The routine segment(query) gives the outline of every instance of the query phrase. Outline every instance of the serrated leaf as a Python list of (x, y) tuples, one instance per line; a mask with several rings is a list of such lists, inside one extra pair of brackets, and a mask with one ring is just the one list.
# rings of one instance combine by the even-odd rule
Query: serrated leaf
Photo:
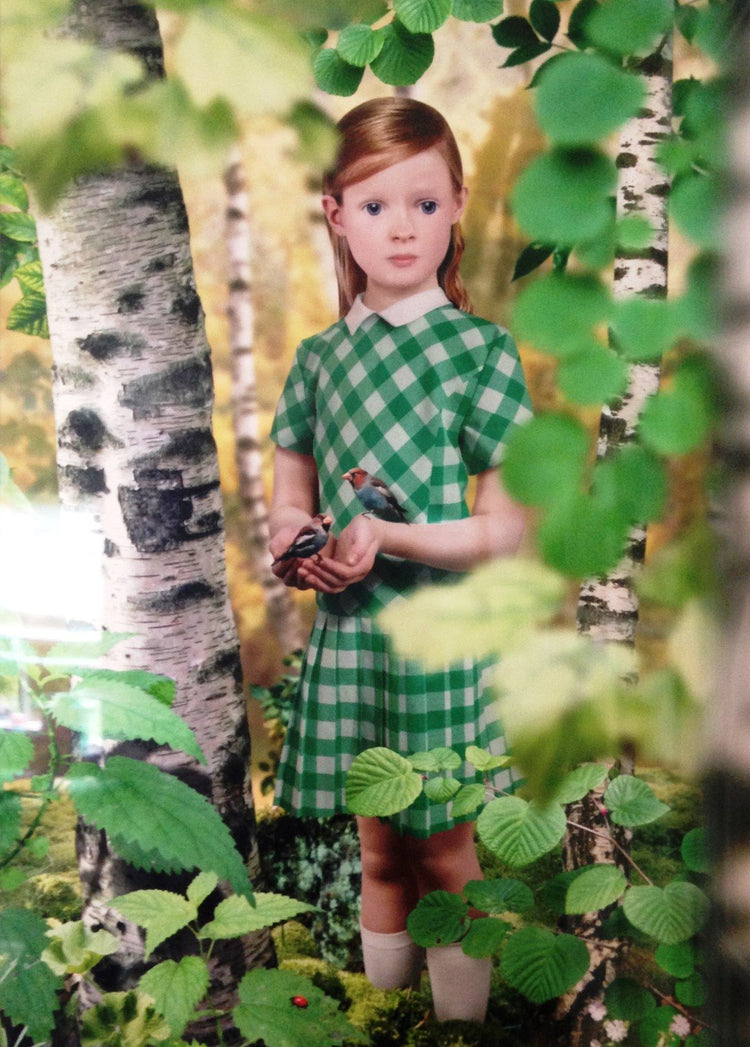
[(0, 729), (0, 782), (9, 781), (25, 770), (33, 758), (34, 752), (34, 747), (30, 738), (22, 732)]
[(250, 905), (246, 898), (232, 895), (219, 903), (210, 922), (201, 927), (199, 937), (213, 939), (234, 938), (293, 918), (301, 913), (315, 911), (314, 906), (280, 894), (256, 892), (254, 896), (255, 905)]
[(609, 906), (620, 898), (627, 886), (627, 879), (617, 866), (608, 864), (598, 864), (586, 868), (572, 881), (567, 891), (565, 911), (569, 914), (580, 914), (597, 912)]
[(452, 803), (451, 814), (452, 818), (456, 819), (472, 813), (484, 802), (485, 796), (485, 787), (483, 784), (475, 783), (462, 786), (455, 796)]
[(197, 906), (182, 896), (163, 890), (141, 890), (117, 897), (112, 900), (111, 905), (127, 919), (146, 930), (146, 959), (163, 942), (197, 919)]
[(316, 84), (322, 90), (330, 94), (347, 97), (355, 93), (363, 77), (364, 69), (344, 61), (334, 48), (322, 48), (314, 57), (313, 68)]
[(28, 1027), (28, 1033), (36, 1041), (48, 1041), (53, 1028), (58, 1007), (57, 991), (64, 984), (40, 958), (41, 954), (47, 943), (45, 921), (28, 909), (7, 907), (0, 913), (0, 954), (8, 965), (12, 965), (12, 975), (0, 980), (0, 1009), (12, 1023)]
[(336, 46), (336, 50), (344, 62), (356, 67), (363, 68), (376, 58), (383, 46), (384, 38), (381, 30), (374, 30), (369, 26), (362, 24), (357, 24), (344, 28), (339, 36)]
[(36, 243), (37, 237), (36, 225), (33, 217), (27, 213), (15, 211), (11, 212), (0, 212), (0, 233), (12, 240), (20, 242)]
[(81, 975), (92, 969), (103, 957), (117, 952), (119, 945), (118, 939), (104, 928), (94, 932), (81, 921), (77, 920), (55, 925), (48, 933), (51, 943), (43, 952), (42, 957), (55, 974), (62, 976), (73, 974)]
[(455, 750), (445, 747), (438, 747), (428, 751), (412, 754), (407, 758), (415, 770), (429, 772), (437, 772), (443, 770), (454, 770), (459, 768), (462, 762), (461, 758)]
[(640, 1021), (656, 1007), (654, 995), (637, 982), (627, 977), (618, 977), (605, 989), (604, 1000), (609, 1018), (631, 1022)]
[(481, 840), (494, 855), (513, 868), (523, 867), (555, 848), (563, 837), (566, 829), (565, 812), (556, 804), (541, 809), (517, 796), (495, 798), (485, 807), (478, 818), (477, 827)]
[(447, 803), (455, 797), (461, 788), (461, 782), (454, 778), (435, 777), (430, 779), (424, 783), (424, 792), (430, 801), (438, 803)]
[[(252, 1042), (261, 1040), (269, 1047), (337, 1047), (346, 1039), (362, 1042), (361, 1036), (339, 1010), (337, 1001), (329, 998), (306, 978), (285, 970), (256, 970), (246, 973), (239, 985), (239, 1005), (233, 1009), (232, 1016), (243, 1037)], [(296, 1007), (292, 1001), (297, 996), (305, 997), (307, 1007)]]
[(49, 338), (46, 297), (32, 293), (26, 293), (11, 309), (7, 318), (6, 325), (8, 329), (20, 332), (33, 337)]
[(206, 994), (209, 984), (209, 976), (205, 961), (199, 956), (184, 956), (179, 961), (167, 960), (153, 967), (142, 975), (138, 984), (139, 990), (152, 998), (156, 1008), (169, 1024), (172, 1034), (177, 1037), (182, 1035), (187, 1024), (194, 1016), (196, 1008)]
[(41, 263), (38, 259), (27, 263), (15, 270), (15, 277), (24, 292), (34, 293), (43, 297), (44, 295), (44, 283)]
[(422, 780), (407, 759), (383, 747), (373, 747), (361, 753), (354, 759), (346, 778), (346, 801), (348, 809), (356, 815), (387, 817), (411, 805), (422, 792)]
[(143, 739), (155, 741), (183, 751), (205, 764), (205, 758), (193, 732), (185, 722), (160, 701), (141, 689), (108, 677), (94, 674), (87, 677), (68, 691), (55, 695), (50, 704), (51, 713), (59, 723), (84, 735), (110, 739)]
[(197, 908), (205, 901), (216, 888), (218, 883), (218, 878), (215, 873), (207, 872), (200, 872), (189, 885), (186, 892), (187, 899)]
[(0, 790), (0, 856), (4, 856), (16, 845), (21, 833), (21, 801), (19, 796), (11, 791)]
[(501, 971), (506, 980), (533, 1003), (539, 1004), (559, 996), (581, 979), (589, 968), (589, 952), (583, 941), (570, 935), (556, 935), (547, 929), (536, 927), (527, 927), (515, 932), (508, 940), (501, 957)]
[(651, 788), (644, 780), (631, 775), (623, 774), (614, 779), (609, 785), (604, 796), (604, 801), (612, 821), (616, 824), (630, 827), (647, 824), (658, 819), (669, 811), (669, 807), (658, 799)]
[(470, 904), (480, 911), (495, 914), (501, 914), (507, 912), (521, 913), (529, 910), (534, 905), (534, 895), (531, 889), (523, 882), (510, 878), (490, 880), (469, 881), (464, 888), (464, 894)]
[(434, 44), (431, 34), (412, 34), (396, 20), (383, 28), (384, 39), (381, 51), (370, 67), (373, 73), (384, 83), (395, 86), (414, 84), (431, 65), (434, 55)]
[(503, 10), (503, 0), (453, 0), (452, 15), (459, 20), (477, 22), (488, 22), (499, 17)]
[(687, 869), (692, 872), (705, 874), (709, 874), (712, 870), (713, 865), (708, 845), (708, 840), (706, 830), (700, 826), (689, 831), (683, 838), (681, 845), (681, 855)]
[(394, 0), (394, 9), (396, 16), (409, 32), (416, 34), (429, 34), (440, 28), (450, 15), (452, 5), (451, 0)]
[(461, 941), (461, 947), (464, 954), (479, 959), (493, 956), (503, 943), (511, 927), (505, 922), (493, 917), (481, 917), (472, 920), (468, 931)]
[(28, 195), (22, 179), (18, 176), (7, 171), (2, 171), (0, 174), (0, 203), (14, 207), (24, 212), (28, 210)]
[(692, 937), (703, 926), (709, 910), (709, 899), (699, 888), (688, 882), (672, 882), (662, 889), (656, 886), (632, 887), (626, 892), (623, 904), (625, 915), (635, 927), (664, 944), (676, 944)]
[(583, 798), (588, 792), (601, 784), (608, 774), (608, 766), (603, 764), (584, 764), (565, 775), (555, 792), (554, 801), (561, 804), (569, 804), (574, 803)]
[(224, 822), (205, 798), (174, 777), (145, 762), (115, 756), (108, 759), (103, 770), (91, 764), (73, 766), (65, 780), (78, 814), (89, 822), (106, 831), (114, 848), (121, 857), (139, 866), (165, 871), (199, 868), (214, 871), (222, 879), (228, 880), (237, 893), (249, 896), (250, 888), (245, 865)]
[(426, 947), (449, 944), (459, 939), (466, 931), (469, 921), (467, 904), (459, 895), (444, 891), (434, 891), (423, 896), (407, 918), (407, 930), (416, 944)]
[(499, 768), (503, 768), (509, 766), (511, 759), (508, 755), (497, 756), (485, 749), (480, 748), (474, 745), (469, 745), (466, 749), (465, 756), (467, 761), (473, 765), (477, 770), (486, 773)]

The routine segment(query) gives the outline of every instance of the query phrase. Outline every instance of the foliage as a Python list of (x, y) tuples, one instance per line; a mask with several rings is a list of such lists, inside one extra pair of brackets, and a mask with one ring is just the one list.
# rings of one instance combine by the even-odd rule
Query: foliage
[(298, 690), (299, 678), (299, 671), (302, 661), (302, 651), (296, 651), (283, 657), (283, 662), (291, 671), (282, 674), (279, 679), (267, 687), (255, 686), (251, 688), (251, 696), (260, 703), (266, 728), (271, 744), (267, 760), (257, 764), (264, 775), (260, 783), (261, 793), (267, 794), (273, 791), (276, 772), (291, 710)]
[(0, 269), (0, 288), (16, 278), (23, 296), (12, 308), (7, 319), (8, 329), (43, 338), (49, 338), (44, 289), (35, 222), (29, 211), (28, 193), (13, 150), (6, 145), (0, 145), (0, 208)]

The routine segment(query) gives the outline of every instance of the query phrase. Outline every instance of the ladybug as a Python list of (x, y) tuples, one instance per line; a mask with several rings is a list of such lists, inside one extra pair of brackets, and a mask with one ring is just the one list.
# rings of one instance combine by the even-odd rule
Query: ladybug
[(291, 999), (292, 1004), (296, 1007), (304, 1009), (308, 1007), (308, 1000), (304, 996), (298, 995), (294, 995)]

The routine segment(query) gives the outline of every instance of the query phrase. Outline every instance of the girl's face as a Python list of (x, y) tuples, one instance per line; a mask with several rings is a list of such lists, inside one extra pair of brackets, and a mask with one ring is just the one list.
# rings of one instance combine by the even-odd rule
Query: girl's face
[(438, 286), (437, 272), (448, 250), (452, 225), (459, 220), (465, 205), (467, 190), (454, 191), (447, 163), (436, 147), (416, 154), (344, 189), (340, 205), (331, 195), (323, 198), (324, 210), (333, 231), (346, 239), (353, 257), (367, 277), (364, 304), (373, 309), (381, 309), (421, 291)]

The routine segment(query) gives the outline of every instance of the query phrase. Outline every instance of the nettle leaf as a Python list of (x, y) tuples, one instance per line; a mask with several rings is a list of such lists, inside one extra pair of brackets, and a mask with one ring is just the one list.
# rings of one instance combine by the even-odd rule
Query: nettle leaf
[(617, 177), (614, 161), (596, 150), (556, 148), (534, 160), (526, 169), (516, 183), (512, 196), (512, 208), (517, 219), (526, 232), (535, 240), (563, 245), (572, 245), (579, 241), (595, 240), (611, 222), (611, 196), (615, 188)]
[(346, 804), (352, 813), (364, 816), (388, 817), (410, 806), (422, 792), (423, 785), (421, 776), (415, 772), (408, 760), (396, 753), (383, 747), (373, 747), (361, 753), (354, 759), (346, 778)]
[(194, 906), (199, 907), (211, 894), (216, 888), (218, 884), (218, 877), (215, 873), (209, 872), (200, 872), (191, 882), (188, 886), (186, 893), (187, 898)]
[(492, 853), (512, 868), (524, 867), (555, 848), (563, 837), (566, 827), (565, 813), (559, 805), (552, 805), (541, 808), (516, 796), (494, 798), (484, 809), (478, 818), (477, 827), (481, 840)]
[(604, 799), (610, 817), (615, 824), (631, 827), (646, 824), (658, 819), (669, 811), (669, 807), (658, 799), (649, 785), (644, 780), (631, 775), (623, 774), (614, 779), (607, 788)]
[(604, 997), (608, 1018), (632, 1022), (640, 1021), (656, 1007), (654, 995), (633, 979), (625, 977), (619, 977), (606, 987)]
[(493, 956), (503, 943), (509, 931), (512, 930), (511, 926), (503, 921), (493, 917), (480, 917), (472, 920), (468, 931), (461, 941), (461, 947), (464, 954), (476, 958), (484, 958)]
[(9, 781), (25, 770), (33, 758), (34, 754), (34, 746), (30, 738), (22, 732), (0, 729), (0, 782)]
[(535, 347), (559, 357), (575, 354), (592, 344), (594, 331), (608, 322), (614, 314), (615, 305), (610, 292), (597, 277), (586, 274), (549, 273), (530, 284), (520, 294), (513, 309), (513, 327), (519, 338), (530, 341)]
[(557, 935), (546, 929), (532, 926), (520, 929), (509, 938), (502, 953), (501, 970), (504, 978), (533, 1003), (539, 1004), (558, 997), (582, 978), (589, 966), (589, 953), (584, 941), (570, 935)]
[(543, 264), (553, 253), (554, 249), (554, 245), (535, 242), (526, 246), (519, 255), (516, 261), (512, 278), (513, 282), (529, 274)]
[(715, 421), (717, 409), (713, 377), (710, 366), (704, 358), (696, 355), (685, 358), (670, 383), (648, 401), (641, 416), (639, 430), (643, 443), (659, 454), (674, 455), (687, 453), (704, 443)]
[(384, 83), (395, 86), (414, 84), (429, 67), (433, 60), (435, 48), (432, 36), (424, 33), (410, 33), (399, 21), (395, 20), (382, 29), (384, 36), (382, 49), (370, 67), (373, 73)]
[(503, 10), (503, 0), (453, 0), (452, 13), (454, 17), (460, 20), (469, 21), (480, 23), (489, 22), (499, 17)]
[(678, 315), (671, 301), (645, 298), (637, 294), (616, 303), (611, 325), (617, 348), (629, 360), (643, 361), (659, 359), (672, 345), (678, 335)]
[(316, 911), (314, 906), (280, 894), (257, 892), (254, 895), (254, 905), (250, 904), (246, 898), (233, 895), (223, 900), (216, 908), (212, 920), (200, 928), (199, 938), (220, 939), (237, 937), (293, 918), (301, 913)]
[(459, 895), (444, 891), (435, 891), (424, 895), (407, 919), (407, 930), (416, 944), (425, 947), (449, 944), (458, 940), (466, 931), (469, 924), (468, 905)]
[(478, 910), (489, 913), (500, 914), (507, 912), (522, 913), (533, 907), (534, 903), (534, 895), (531, 889), (523, 882), (510, 878), (491, 880), (469, 881), (464, 888), (464, 894), (470, 904)]
[(316, 84), (322, 90), (330, 94), (347, 97), (355, 93), (363, 77), (364, 69), (344, 61), (334, 48), (322, 48), (316, 55), (314, 59), (313, 68)]
[(478, 568), (456, 584), (436, 585), (420, 590), (406, 600), (391, 604), (379, 617), (379, 623), (389, 634), (398, 652), (405, 657), (419, 659), (429, 668), (442, 668), (466, 657), (486, 657), (511, 647), (535, 624), (547, 621), (556, 613), (564, 593), (564, 584), (556, 574), (534, 561), (507, 557)]
[(709, 849), (706, 830), (700, 826), (689, 831), (683, 838), (681, 846), (681, 855), (686, 867), (689, 871), (704, 874), (708, 874), (712, 871), (713, 865)]
[(617, 130), (620, 126), (637, 113), (643, 101), (645, 89), (641, 79), (613, 65), (599, 55), (579, 52), (573, 52), (562, 56), (540, 79), (537, 95), (536, 108), (539, 121), (543, 129), (555, 143), (564, 146), (592, 145)]
[(557, 373), (557, 383), (560, 390), (570, 402), (585, 405), (609, 403), (622, 395), (627, 388), (629, 377), (628, 365), (608, 348), (593, 341), (591, 347), (566, 357), (560, 363)]
[(584, 869), (573, 880), (567, 890), (565, 910), (569, 914), (580, 914), (597, 912), (616, 902), (621, 896), (628, 885), (626, 877), (617, 866), (609, 864), (597, 864)]
[(197, 919), (197, 906), (181, 896), (168, 891), (158, 890), (141, 890), (117, 897), (110, 904), (127, 919), (146, 930), (146, 959), (163, 942)]
[[(232, 1010), (232, 1016), (242, 1036), (253, 1043), (261, 1039), (268, 1047), (338, 1047), (344, 1041), (363, 1042), (362, 1036), (348, 1021), (338, 1007), (338, 1002), (328, 997), (305, 977), (283, 970), (256, 969), (247, 973), (241, 980), (238, 991), (240, 1004)], [(293, 1001), (299, 997), (304, 998), (308, 1006), (296, 1006)]]
[(356, 24), (343, 29), (337, 41), (336, 50), (343, 61), (353, 66), (363, 68), (376, 58), (382, 48), (384, 40), (383, 32), (377, 30), (373, 30), (370, 26), (362, 24)]
[(27, 292), (10, 310), (6, 323), (7, 329), (21, 332), (34, 337), (49, 338), (46, 298), (42, 295)]
[(463, 817), (474, 812), (484, 802), (485, 796), (485, 787), (483, 784), (476, 783), (462, 786), (454, 797), (451, 812), (453, 819)]
[(40, 961), (40, 956), (47, 944), (46, 923), (40, 916), (25, 908), (6, 907), (0, 913), (0, 953), (8, 967), (12, 965), (12, 974), (0, 980), (0, 1009), (13, 1024), (26, 1025), (30, 1036), (36, 1041), (47, 1042), (52, 1032), (58, 1007), (57, 990), (63, 987), (63, 980), (54, 974), (46, 964)]
[(430, 801), (438, 803), (447, 803), (453, 799), (461, 789), (461, 782), (454, 778), (435, 777), (430, 779), (424, 783), (424, 792)]
[(503, 470), (503, 480), (508, 493), (522, 504), (543, 506), (555, 504), (562, 494), (577, 490), (586, 470), (589, 445), (589, 437), (582, 425), (570, 416), (546, 412), (536, 416), (522, 427), (515, 430), (508, 444)]
[(21, 817), (22, 811), (20, 798), (15, 792), (0, 789), (0, 858), (14, 847), (21, 834)]
[(529, 10), (529, 19), (532, 26), (541, 37), (548, 41), (552, 41), (556, 35), (560, 26), (560, 14), (556, 4), (549, 0), (532, 0)]
[(416, 34), (429, 34), (440, 28), (451, 14), (452, 0), (394, 0), (394, 9), (396, 16), (409, 32)]
[(608, 0), (593, 11), (586, 21), (586, 35), (588, 40), (604, 50), (617, 55), (648, 54), (656, 45), (661, 37), (669, 31), (673, 16), (673, 0)]
[(693, 884), (686, 882), (672, 882), (662, 889), (656, 886), (631, 887), (626, 893), (623, 903), (624, 914), (634, 926), (661, 943), (672, 945), (689, 939), (701, 929), (707, 917), (710, 904), (707, 895)]
[(528, 20), (520, 16), (508, 16), (492, 27), (492, 34), (495, 41), (500, 46), (514, 49), (539, 43), (537, 35)]
[(141, 689), (115, 679), (92, 674), (66, 692), (54, 696), (50, 703), (50, 712), (60, 724), (87, 736), (114, 739), (143, 739), (155, 741), (183, 751), (205, 764), (205, 758), (193, 732), (184, 721), (162, 702)]
[(561, 804), (570, 804), (578, 801), (584, 797), (587, 793), (601, 784), (608, 775), (608, 767), (604, 764), (593, 764), (589, 763), (581, 765), (565, 775), (555, 792), (554, 801)]
[(174, 777), (145, 762), (113, 755), (102, 769), (92, 764), (76, 764), (69, 770), (65, 780), (78, 814), (88, 822), (106, 831), (114, 848), (121, 857), (140, 867), (164, 871), (187, 870), (197, 868), (214, 871), (219, 877), (230, 882), (236, 892), (247, 896), (251, 894), (246, 868), (227, 827), (217, 812), (204, 797)]
[(173, 1035), (177, 1037), (182, 1035), (187, 1024), (195, 1015), (195, 1009), (207, 993), (209, 982), (208, 970), (204, 960), (197, 956), (184, 956), (179, 961), (167, 960), (153, 967), (142, 975), (138, 984), (139, 990), (152, 998), (156, 1008), (167, 1022)]

